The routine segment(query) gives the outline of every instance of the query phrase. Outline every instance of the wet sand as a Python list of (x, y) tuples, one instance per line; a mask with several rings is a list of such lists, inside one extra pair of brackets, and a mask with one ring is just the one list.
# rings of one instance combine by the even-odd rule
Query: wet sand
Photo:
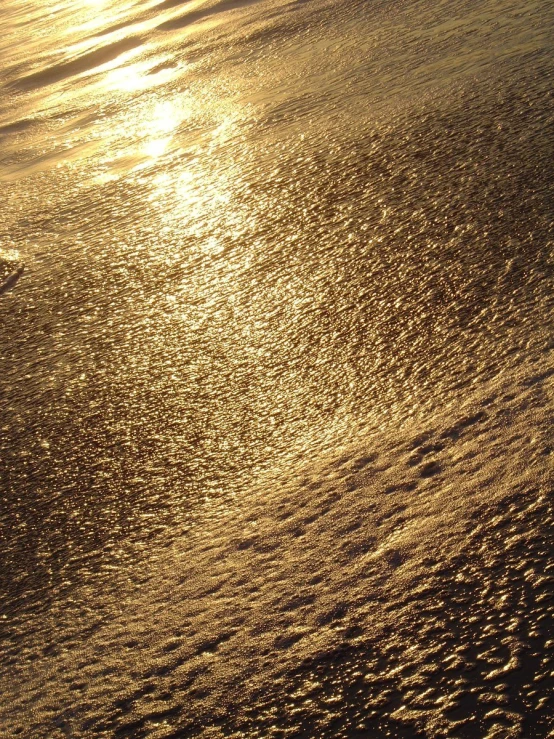
[(362, 446), (347, 449), (324, 464), (308, 465), (294, 478), (277, 476), (230, 511), (220, 512), (184, 539), (146, 557), (130, 581), (71, 588), (71, 599), (61, 599), (31, 622), (23, 618), (4, 660), (12, 672), (4, 693), (4, 722), (13, 735), (40, 737), (282, 737), (286, 736), (371, 737), (547, 737), (552, 729), (554, 663), (552, 617), (552, 368), (539, 356), (535, 362), (515, 361), (512, 369), (424, 419), (371, 432)]
[(0, 20), (0, 86), (0, 286), (0, 385), (1, 583), (0, 735), (30, 739), (180, 739), (191, 737), (441, 737), (545, 739), (554, 735), (552, 559), (553, 342), (552, 12), (549, 3), (493, 0), (478, 4), (274, 2), (58, 4), (47, 17), (40, 6), (10, 0)]

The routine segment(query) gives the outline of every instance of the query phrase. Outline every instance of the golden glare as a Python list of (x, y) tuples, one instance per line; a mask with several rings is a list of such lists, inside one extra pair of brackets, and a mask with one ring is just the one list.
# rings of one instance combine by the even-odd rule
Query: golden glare
[[(135, 92), (148, 89), (166, 83), (176, 74), (177, 68), (173, 66), (166, 68), (162, 68), (154, 72), (151, 71), (164, 62), (162, 60), (141, 61), (128, 65), (118, 66), (109, 70), (102, 82), (102, 86), (105, 90), (109, 90), (127, 92)], [(178, 68), (181, 72), (188, 67), (181, 66)]]
[(170, 136), (165, 138), (157, 139), (150, 140), (144, 147), (144, 152), (150, 157), (155, 159), (162, 155), (166, 150), (171, 140)]

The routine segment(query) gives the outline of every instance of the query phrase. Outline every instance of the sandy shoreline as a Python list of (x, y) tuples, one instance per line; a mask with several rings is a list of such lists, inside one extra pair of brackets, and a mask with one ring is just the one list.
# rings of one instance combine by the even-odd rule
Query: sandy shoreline
[(3, 188), (0, 224), (0, 534), (3, 538), (0, 572), (0, 736), (12, 739), (356, 739), (554, 739), (553, 468), (553, 323), (552, 3), (547, 0), (442, 2), (237, 0), (61, 2), (47, 12), (36, 0), (6, 0), (0, 19), (0, 46), (6, 60), (0, 76), (0, 178)]

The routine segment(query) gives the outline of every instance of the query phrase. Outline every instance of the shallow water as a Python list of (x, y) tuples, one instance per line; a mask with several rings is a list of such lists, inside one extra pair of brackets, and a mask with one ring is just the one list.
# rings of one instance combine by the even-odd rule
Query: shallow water
[[(3, 551), (4, 610), (16, 641), (32, 637), (43, 614), (66, 612), (91, 587), (93, 608), (103, 611), (103, 594), (139, 585), (144, 572), (172, 547), (182, 548), (185, 569), (199, 556), (191, 536), (220, 536), (228, 516), (258, 504), (260, 488), (273, 511), (276, 480), (295, 480), (307, 464), (324, 465), (349, 449), (367, 447), (368, 434), (402, 432), (472, 398), (484, 403), (483, 387), (530, 362), (529, 378), (548, 381), (552, 330), (552, 47), (554, 16), (549, 2), (379, 3), (297, 2), (61, 2), (45, 13), (42, 5), (9, 1), (0, 18), (0, 178), (2, 182), (0, 280), (26, 265), (18, 281), (0, 296), (1, 340)], [(75, 736), (117, 736), (88, 718)], [(29, 735), (52, 736), (46, 712)], [(145, 601), (158, 605), (161, 568)], [(121, 729), (120, 736), (155, 736), (145, 727)], [(515, 414), (531, 437), (533, 424), (523, 412)], [(230, 596), (236, 604), (249, 597), (238, 587)], [(60, 707), (56, 731), (67, 734)], [(408, 485), (404, 505), (416, 505)]]

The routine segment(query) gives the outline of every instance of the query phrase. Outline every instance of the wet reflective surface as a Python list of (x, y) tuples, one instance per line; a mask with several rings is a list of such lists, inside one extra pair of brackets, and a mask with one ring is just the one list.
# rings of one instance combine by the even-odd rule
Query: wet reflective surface
[[(357, 565), (334, 550), (345, 545), (403, 572), (403, 549), (391, 544), (406, 520), (436, 520), (445, 503), (419, 510), (416, 487), (455, 501), (444, 519), (471, 521), (476, 509), (510, 496), (536, 541), (536, 567), (547, 560), (546, 535), (533, 512), (545, 504), (551, 443), (548, 438), (552, 321), (552, 11), (548, 2), (375, 5), (328, 2), (61, 2), (46, 13), (37, 3), (10, 2), (0, 21), (2, 59), (0, 117), (0, 281), (25, 264), (24, 272), (0, 294), (1, 334), (3, 602), (11, 648), (4, 673), (29, 681), (27, 659), (52, 685), (64, 671), (90, 670), (82, 688), (60, 688), (51, 711), (37, 694), (13, 691), (22, 704), (4, 725), (23, 736), (207, 736), (217, 714), (217, 732), (265, 736), (295, 726), (305, 736), (358, 736), (353, 729), (396, 737), (425, 724), (428, 737), (449, 731), (440, 702), (403, 722), (382, 698), (398, 681), (360, 693), (365, 709), (349, 714), (345, 695), (323, 710), (327, 723), (305, 718), (263, 722), (259, 697), (279, 672), (291, 696), (294, 670), (321, 647), (293, 645), (322, 637), (330, 651), (346, 639), (352, 658), (336, 679), (341, 684), (371, 659), (364, 639), (379, 621), (401, 622), (404, 593), (423, 578), (436, 596), (441, 566), (432, 535), (426, 536), (404, 585), (391, 582), (387, 610), (355, 617), (345, 638), (325, 615), (343, 580), (353, 578), (341, 619), (380, 589), (380, 574), (353, 576)], [(137, 726), (125, 723), (131, 704), (114, 713), (97, 694), (102, 669), (113, 675), (112, 696), (134, 682), (180, 697), (179, 707), (145, 709)], [(453, 451), (454, 467), (441, 460), (443, 427), (460, 422), (455, 410), (468, 401), (497, 421)], [(526, 687), (541, 671), (523, 677), (511, 712), (525, 718), (497, 721), (517, 736), (547, 736), (547, 703), (534, 724)], [(492, 552), (478, 568), (477, 543), (459, 577), (491, 584), (493, 567), (517, 568), (517, 561), (494, 553), (494, 513), (486, 509), (484, 541)], [(322, 471), (346, 452), (349, 460), (383, 457), (389, 460), (352, 487)], [(195, 705), (189, 681), (204, 656), (228, 641), (227, 668), (215, 666)], [(309, 508), (320, 534), (280, 530), (281, 481), (290, 486), (288, 517)], [(276, 572), (272, 593), (309, 600), (287, 610), (262, 595), (258, 614), (239, 619), (254, 590), (270, 586), (264, 567)], [(269, 518), (260, 540), (285, 542), (266, 560), (240, 532), (254, 509)], [(241, 674), (245, 684), (260, 669), (260, 685), (251, 684), (252, 707), (234, 714), (229, 691), (213, 692), (212, 679), (228, 686)], [(347, 485), (351, 500), (328, 520), (319, 509), (321, 485)], [(219, 604), (209, 585), (225, 556), (232, 559)], [(405, 450), (423, 432), (433, 439), (430, 462)], [(487, 713), (470, 701), (459, 707), (462, 736), (471, 731), (468, 717)], [(399, 651), (413, 647), (423, 666), (433, 660), (407, 629)], [(144, 671), (133, 673), (137, 644), (152, 634)], [(542, 438), (529, 479), (524, 471), (530, 438)], [(449, 649), (477, 639), (469, 625), (446, 642)], [(326, 558), (336, 563), (303, 593), (308, 578)], [(386, 507), (382, 528), (360, 501)], [(226, 612), (237, 640), (217, 639)], [(187, 612), (167, 606), (168, 591), (189, 602)], [(551, 626), (551, 607), (537, 599), (537, 614)], [(515, 392), (490, 390), (512, 373)], [(176, 642), (180, 663), (157, 659)], [(507, 458), (515, 460), (513, 478), (499, 482)], [(75, 657), (90, 637), (97, 657)], [(334, 695), (329, 669), (323, 668), (326, 697)], [(450, 526), (453, 550), (467, 535)], [(413, 479), (397, 480), (405, 466), (419, 470)], [(386, 490), (392, 486), (406, 509), (398, 510)], [(502, 617), (495, 626), (497, 644), (507, 627)], [(267, 614), (292, 612), (288, 625)], [(542, 581), (525, 597), (542, 599)], [(332, 724), (333, 704), (346, 723)], [(515, 598), (508, 574), (503, 596)], [(444, 565), (455, 582), (456, 559)], [(480, 470), (463, 466), (474, 453)], [(277, 690), (277, 714), (288, 703)], [(169, 609), (161, 625), (154, 614)]]

